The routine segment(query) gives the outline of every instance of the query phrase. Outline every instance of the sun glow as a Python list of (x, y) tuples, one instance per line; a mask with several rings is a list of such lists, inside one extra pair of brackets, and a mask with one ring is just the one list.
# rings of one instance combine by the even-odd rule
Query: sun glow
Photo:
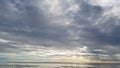
[[(38, 56), (36, 57), (38, 58), (35, 57), (35, 60), (41, 60), (42, 62), (42, 58), (47, 60), (44, 61), (48, 61), (48, 60), (52, 62), (56, 61), (57, 62), (80, 62), (84, 63), (91, 62), (91, 61), (95, 62), (98, 60), (93, 59), (92, 56), (94, 54), (90, 53), (89, 52), (89, 48), (85, 46), (81, 46), (83, 47), (77, 47), (71, 50), (63, 50), (65, 49), (61, 50), (63, 49), (59, 50), (61, 49), (57, 50), (59, 49), (49, 48), (43, 48), (42, 46), (42, 49), (38, 49), (38, 50), (27, 53), (28, 54), (31, 56)], [(33, 57), (32, 59), (34, 60)]]

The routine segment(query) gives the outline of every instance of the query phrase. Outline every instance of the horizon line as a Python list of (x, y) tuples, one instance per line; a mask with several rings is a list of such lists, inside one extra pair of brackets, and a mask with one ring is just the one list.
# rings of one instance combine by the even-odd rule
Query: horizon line
[(30, 61), (26, 62), (28, 61), (24, 62), (26, 61), (21, 62), (17, 62), (13, 61), (14, 62), (0, 62), (1, 63), (39, 63), (43, 64), (41, 63), (45, 64), (43, 63), (51, 64), (55, 63), (53, 64), (120, 64), (120, 60), (119, 62), (111, 61), (113, 62), (109, 61), (105, 62), (107, 61), (97, 62), (31, 62), (33, 61), (29, 62)]

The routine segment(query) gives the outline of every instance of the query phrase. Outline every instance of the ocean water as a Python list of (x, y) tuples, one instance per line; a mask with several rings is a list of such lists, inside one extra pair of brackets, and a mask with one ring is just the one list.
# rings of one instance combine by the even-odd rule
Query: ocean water
[(0, 68), (120, 68), (120, 64), (73, 64), (59, 63), (1, 63), (0, 66)]

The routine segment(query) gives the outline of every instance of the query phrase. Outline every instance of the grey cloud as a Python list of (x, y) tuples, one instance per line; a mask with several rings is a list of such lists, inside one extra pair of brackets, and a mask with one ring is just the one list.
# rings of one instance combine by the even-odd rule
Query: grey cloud
[[(85, 45), (93, 49), (95, 49), (100, 48), (107, 51), (106, 53), (98, 52), (93, 51), (92, 53), (97, 55), (104, 54), (109, 56), (110, 58), (111, 56), (111, 60), (116, 60), (116, 58), (114, 56), (115, 53), (119, 53), (120, 38), (119, 35), (120, 31), (119, 33), (119, 25), (120, 21), (119, 17), (112, 15), (112, 13), (107, 15), (104, 15), (106, 12), (107, 9), (109, 13), (111, 10), (105, 8), (98, 5), (92, 5), (86, 2), (82, 1), (78, 2), (83, 4), (80, 4), (81, 9), (78, 11), (74, 17), (74, 21), (72, 27), (71, 25), (71, 29), (75, 34), (76, 32), (79, 37), (78, 39), (74, 40), (75, 41), (83, 45)], [(112, 49), (108, 47), (114, 47), (113, 50), (109, 50)], [(100, 57), (96, 58), (99, 59), (100, 59)], [(111, 7), (110, 9), (112, 9)], [(113, 6), (114, 8), (114, 5)]]
[[(115, 54), (112, 53), (119, 53), (120, 35), (119, 37), (120, 32), (119, 30), (120, 26), (119, 24), (120, 20), (119, 18), (110, 14), (111, 15), (104, 15), (106, 12), (106, 8), (104, 8), (98, 5), (94, 5), (90, 4), (84, 0), (75, 0), (75, 2), (79, 8), (73, 14), (73, 10), (69, 11), (68, 13), (64, 13), (65, 10), (67, 12), (66, 8), (67, 9), (70, 8), (71, 4), (66, 4), (69, 2), (67, 1), (61, 1), (61, 5), (62, 3), (63, 5), (61, 9), (61, 13), (63, 13), (63, 14), (57, 16), (56, 17), (57, 13), (50, 13), (52, 14), (46, 13), (50, 11), (42, 4), (42, 1), (39, 1), (40, 2), (39, 5), (36, 5), (38, 1), (38, 0), (1, 0), (0, 3), (0, 33), (4, 32), (8, 34), (0, 34), (0, 38), (2, 38), (16, 42), (17, 43), (1, 43), (0, 46), (1, 47), (0, 50), (1, 52), (5, 50), (8, 52), (7, 49), (8, 47), (12, 52), (12, 48), (15, 49), (17, 48), (10, 46), (13, 45), (15, 45), (21, 47), (21, 49), (18, 48), (21, 52), (23, 50), (21, 50), (25, 43), (26, 44), (30, 44), (34, 46), (36, 45), (48, 47), (59, 47), (67, 49), (82, 46), (86, 46), (91, 48), (92, 49), (90, 50), (99, 48), (108, 51), (105, 53), (102, 51), (90, 51), (91, 54), (95, 54), (98, 55), (103, 54), (111, 56)], [(67, 26), (63, 24), (63, 26), (59, 25), (67, 19), (67, 20), (71, 20), (69, 26)], [(107, 47), (111, 46), (114, 47), (115, 45), (115, 49), (113, 50), (107, 49), (106, 45)], [(70, 36), (70, 30), (72, 33)], [(109, 51), (113, 52), (111, 53), (107, 52)], [(74, 37), (78, 37), (76, 38), (73, 39), (73, 38)], [(118, 48), (116, 51), (114, 50), (117, 48)], [(58, 20), (59, 22), (55, 21)], [(54, 21), (55, 23), (55, 24), (53, 23)], [(71, 35), (73, 36), (73, 37), (72, 38)], [(55, 16), (53, 15), (56, 14)]]
[[(81, 5), (81, 10), (78, 12), (76, 14), (74, 18), (74, 24), (76, 25), (72, 26), (73, 30), (77, 30), (77, 32), (79, 32), (80, 39), (82, 36), (85, 39), (90, 41), (90, 39), (92, 43), (93, 42), (104, 45), (119, 45), (120, 40), (118, 39), (120, 39), (119, 36), (119, 24), (117, 26), (116, 23), (119, 23), (119, 20), (118, 18), (111, 15), (110, 17), (110, 15), (105, 17), (102, 15), (105, 13), (105, 9), (104, 9), (100, 6), (96, 6), (85, 3), (86, 4)], [(97, 23), (99, 19), (100, 20), (102, 20), (98, 22), (100, 23), (96, 25), (96, 21)], [(102, 18), (102, 19), (99, 18), (103, 17)], [(107, 17), (107, 21), (106, 19)]]
[(20, 48), (12, 46), (11, 45), (6, 43), (1, 43), (0, 41), (0, 53), (19, 53), (18, 50)]
[[(34, 39), (46, 39), (55, 40), (59, 40), (65, 37), (66, 35), (66, 30), (61, 27), (57, 28), (59, 27), (56, 27), (56, 25), (51, 25), (49, 24), (49, 20), (45, 17), (44, 12), (40, 11), (40, 9), (39, 9), (33, 5), (28, 3), (29, 5), (25, 5), (28, 4), (23, 2), (19, 0), (16, 1), (19, 1), (23, 4), (19, 5), (13, 2), (17, 2), (14, 0), (10, 1), (2, 1), (5, 3), (10, 3), (15, 6), (10, 7), (13, 8), (15, 7), (16, 10), (19, 10), (17, 11), (22, 13), (17, 13), (17, 14), (13, 12), (12, 13), (12, 9), (9, 9), (9, 5), (5, 4), (1, 5), (3, 6), (2, 8), (4, 9), (1, 9), (1, 12), (4, 11), (0, 17), (1, 17), (1, 23), (0, 23), (1, 25), (0, 30), (3, 32), (7, 32), (12, 34), (21, 36), (32, 37)], [(17, 19), (15, 18), (18, 17)], [(6, 15), (8, 16), (5, 16)]]

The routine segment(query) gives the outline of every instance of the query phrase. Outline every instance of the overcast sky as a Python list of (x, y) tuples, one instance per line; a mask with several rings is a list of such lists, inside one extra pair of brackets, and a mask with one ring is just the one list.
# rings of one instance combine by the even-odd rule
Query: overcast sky
[(0, 0), (0, 61), (53, 61), (80, 61), (82, 62), (94, 60), (95, 61), (119, 61), (120, 59), (120, 1), (118, 0)]

